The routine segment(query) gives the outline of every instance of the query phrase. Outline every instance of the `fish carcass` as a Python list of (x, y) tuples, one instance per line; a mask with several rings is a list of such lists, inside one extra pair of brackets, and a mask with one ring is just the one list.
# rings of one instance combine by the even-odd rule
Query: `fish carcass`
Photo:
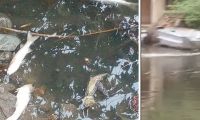
[(17, 89), (17, 96), (16, 96), (17, 98), (15, 112), (14, 111), (13, 115), (6, 119), (7, 120), (16, 120), (20, 117), (22, 113), (26, 108), (31, 98), (31, 94), (34, 90), (34, 86), (33, 88), (32, 84), (28, 84), (26, 85), (25, 85)]
[(31, 32), (28, 32), (27, 38), (27, 42), (25, 44), (16, 54), (13, 58), (7, 70), (7, 75), (10, 75), (17, 71), (20, 66), (22, 63), (26, 55), (31, 52), (30, 46), (34, 43), (34, 41), (38, 39), (40, 37), (38, 36), (32, 36)]
[(101, 91), (102, 93), (108, 97), (108, 93), (106, 89), (105, 89), (103, 85), (100, 81), (104, 79), (103, 78), (108, 74), (106, 73), (102, 74), (100, 74), (96, 76), (90, 78), (90, 81), (89, 81), (85, 95), (87, 95), (83, 98), (82, 102), (83, 100), (83, 104), (85, 108), (90, 107), (94, 105), (96, 103), (94, 99), (94, 95), (97, 90)]

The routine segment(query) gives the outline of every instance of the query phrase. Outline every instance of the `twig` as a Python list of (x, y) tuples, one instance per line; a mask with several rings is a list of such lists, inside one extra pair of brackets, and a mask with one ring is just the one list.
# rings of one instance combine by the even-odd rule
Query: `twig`
[[(62, 35), (53, 35), (38, 33), (34, 33), (33, 31), (32, 35), (44, 37), (53, 38), (69, 39), (72, 39), (76, 37), (82, 37), (86, 36), (95, 35), (97, 34), (110, 32), (118, 30), (120, 28), (112, 28), (114, 29), (110, 29), (96, 32), (89, 33), (82, 35), (74, 35), (70, 34), (66, 36)], [(4, 27), (0, 27), (0, 30), (4, 30), (13, 32), (27, 34), (28, 31), (23, 30), (19, 30), (11, 28)]]
[[(53, 35), (38, 33), (34, 33), (33, 31), (32, 35), (44, 37), (48, 37), (51, 38), (49, 37), (53, 38), (51, 37), (55, 38), (53, 37), (58, 38), (73, 38), (76, 36), (69, 36), (57, 35)], [(14, 32), (18, 33), (22, 33), (27, 34), (28, 31), (23, 30), (19, 30), (11, 28), (4, 27), (0, 27), (0, 29), (1, 29)]]
[(97, 34), (110, 32), (119, 30), (119, 28), (112, 28), (114, 29), (110, 29), (96, 32), (85, 34), (80, 36), (84, 37), (82, 36), (88, 36)]

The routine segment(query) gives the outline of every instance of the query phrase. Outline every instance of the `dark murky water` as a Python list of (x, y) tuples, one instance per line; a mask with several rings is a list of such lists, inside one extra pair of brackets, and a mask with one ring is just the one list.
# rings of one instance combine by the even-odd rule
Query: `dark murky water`
[[(137, 48), (134, 47), (133, 43), (126, 44), (126, 42), (130, 40), (129, 31), (127, 30), (123, 30), (121, 31), (115, 31), (91, 36), (85, 37), (80, 37), (70, 40), (61, 40), (54, 38), (44, 39), (46, 38), (41, 38), (35, 42), (36, 43), (30, 47), (34, 50), (26, 56), (24, 64), (20, 68), (14, 75), (20, 86), (23, 84), (32, 83), (39, 87), (42, 87), (46, 89), (45, 95), (41, 97), (34, 97), (31, 103), (32, 107), (28, 110), (31, 114), (32, 119), (46, 118), (54, 114), (60, 119), (81, 119), (85, 118), (92, 119), (132, 119), (137, 118), (137, 116), (130, 107), (129, 103), (138, 90), (138, 57)], [(118, 26), (123, 20), (127, 28), (126, 20), (135, 19), (136, 28), (132, 37), (137, 38), (137, 12), (123, 6), (107, 5), (87, 0), (14, 0), (0, 1), (0, 11), (10, 17), (13, 23), (15, 28), (19, 29), (20, 26), (29, 23), (32, 25), (24, 30), (31, 30), (35, 32), (46, 33), (51, 34), (55, 33), (65, 35), (73, 34), (74, 35), (82, 35), (91, 32), (100, 30), (111, 29)], [(82, 102), (81, 100), (84, 96), (88, 81), (90, 76), (106, 72), (110, 74), (106, 80), (102, 81), (106, 88), (108, 89), (110, 98), (106, 99), (102, 94), (97, 92), (95, 98), (98, 104), (94, 108), (89, 110), (86, 118), (83, 113), (83, 111), (79, 108)], [(19, 34), (19, 36), (25, 43), (26, 35)], [(27, 119), (25, 115), (24, 119)]]
[[(200, 98), (199, 94), (200, 90), (199, 86), (200, 84), (199, 77), (200, 79), (200, 55), (195, 56), (175, 57), (158, 57), (148, 58), (142, 57), (142, 78), (141, 82), (142, 92), (142, 120), (198, 120), (200, 112)], [(183, 54), (189, 51), (183, 51), (171, 49), (161, 48), (148, 48), (149, 53), (168, 53), (179, 54), (179, 53)], [(143, 53), (146, 53), (147, 49), (143, 49)]]

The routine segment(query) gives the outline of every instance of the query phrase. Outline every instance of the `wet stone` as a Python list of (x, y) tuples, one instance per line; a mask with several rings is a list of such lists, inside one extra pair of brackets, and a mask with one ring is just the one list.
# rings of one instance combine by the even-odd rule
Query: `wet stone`
[(17, 37), (13, 35), (4, 34), (0, 34), (0, 51), (14, 51), (21, 42), (21, 40)]
[(15, 105), (16, 99), (15, 95), (12, 94), (7, 91), (13, 90), (15, 89), (14, 85), (10, 84), (0, 84), (0, 118), (1, 120), (5, 120), (8, 117), (12, 115), (15, 109)]
[(12, 52), (0, 52), (0, 61), (4, 61), (11, 60), (12, 56), (13, 56)]
[(0, 14), (0, 26), (2, 27), (6, 27), (11, 28), (12, 26), (12, 22), (9, 17), (8, 18), (5, 14), (1, 13)]
[(5, 91), (3, 87), (0, 86), (0, 93), (4, 93), (4, 91)]
[[(15, 109), (15, 107), (16, 97), (12, 94), (8, 92), (4, 91), (4, 92), (0, 94), (0, 115), (0, 119), (2, 119), (3, 116), (3, 120), (4, 118), (5, 120), (5, 116), (6, 118), (12, 115)], [(1, 115), (4, 115), (2, 116)]]
[[(4, 90), (3, 92), (8, 92), (8, 91), (12, 91), (17, 88), (13, 84), (0, 84), (0, 90), (2, 89)], [(0, 92), (1, 92), (1, 91)]]
[(5, 120), (6, 118), (5, 114), (2, 112), (0, 112), (0, 118), (1, 120)]

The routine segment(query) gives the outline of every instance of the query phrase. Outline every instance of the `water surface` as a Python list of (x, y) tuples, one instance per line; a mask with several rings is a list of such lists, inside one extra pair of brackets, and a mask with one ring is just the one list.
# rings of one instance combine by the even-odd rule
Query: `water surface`
[[(200, 76), (200, 55), (195, 55), (193, 56), (188, 56), (180, 57), (182, 56), (174, 57), (142, 57), (142, 78), (141, 82), (142, 96), (142, 120), (198, 120), (200, 112), (200, 98), (199, 94), (200, 90), (199, 86), (200, 82), (199, 80)], [(150, 48), (144, 48), (142, 52), (146, 54), (151, 53), (166, 53), (175, 54), (194, 53), (194, 51), (190, 51), (178, 50), (167, 48), (154, 47)]]
[[(127, 7), (116, 5), (108, 5), (97, 2), (93, 2), (88, 0), (18, 0), (13, 1), (1, 1), (0, 11), (9, 16), (13, 22), (13, 27), (17, 29), (21, 29), (20, 26), (22, 25), (31, 23), (31, 26), (22, 29), (40, 33), (66, 35), (82, 35), (97, 31), (101, 31), (119, 27), (120, 25), (124, 28), (122, 30), (88, 36), (86, 37), (76, 37), (73, 39), (65, 39), (61, 40), (56, 38), (41, 38), (34, 43), (31, 47), (33, 51), (27, 55), (23, 64), (13, 76), (15, 85), (19, 87), (24, 84), (31, 83), (39, 88), (43, 88), (46, 90), (44, 95), (40, 97), (34, 96), (27, 111), (31, 115), (26, 114), (22, 115), (22, 119), (46, 119), (49, 117), (55, 116), (59, 119), (103, 119), (133, 119), (137, 118), (137, 114), (131, 109), (130, 102), (133, 96), (137, 94), (138, 87), (137, 83), (138, 79), (138, 54), (134, 42), (128, 42), (132, 39), (137, 41), (138, 23), (137, 11), (133, 11)], [(84, 96), (89, 78), (100, 73), (109, 73), (108, 78), (102, 81), (109, 93), (109, 98), (107, 98), (99, 92), (95, 93), (96, 106), (88, 111), (88, 115), (86, 115), (81, 108), (82, 99)], [(19, 34), (18, 36), (24, 43), (26, 40), (26, 34)], [(134, 25), (134, 29), (130, 30), (130, 25)]]

